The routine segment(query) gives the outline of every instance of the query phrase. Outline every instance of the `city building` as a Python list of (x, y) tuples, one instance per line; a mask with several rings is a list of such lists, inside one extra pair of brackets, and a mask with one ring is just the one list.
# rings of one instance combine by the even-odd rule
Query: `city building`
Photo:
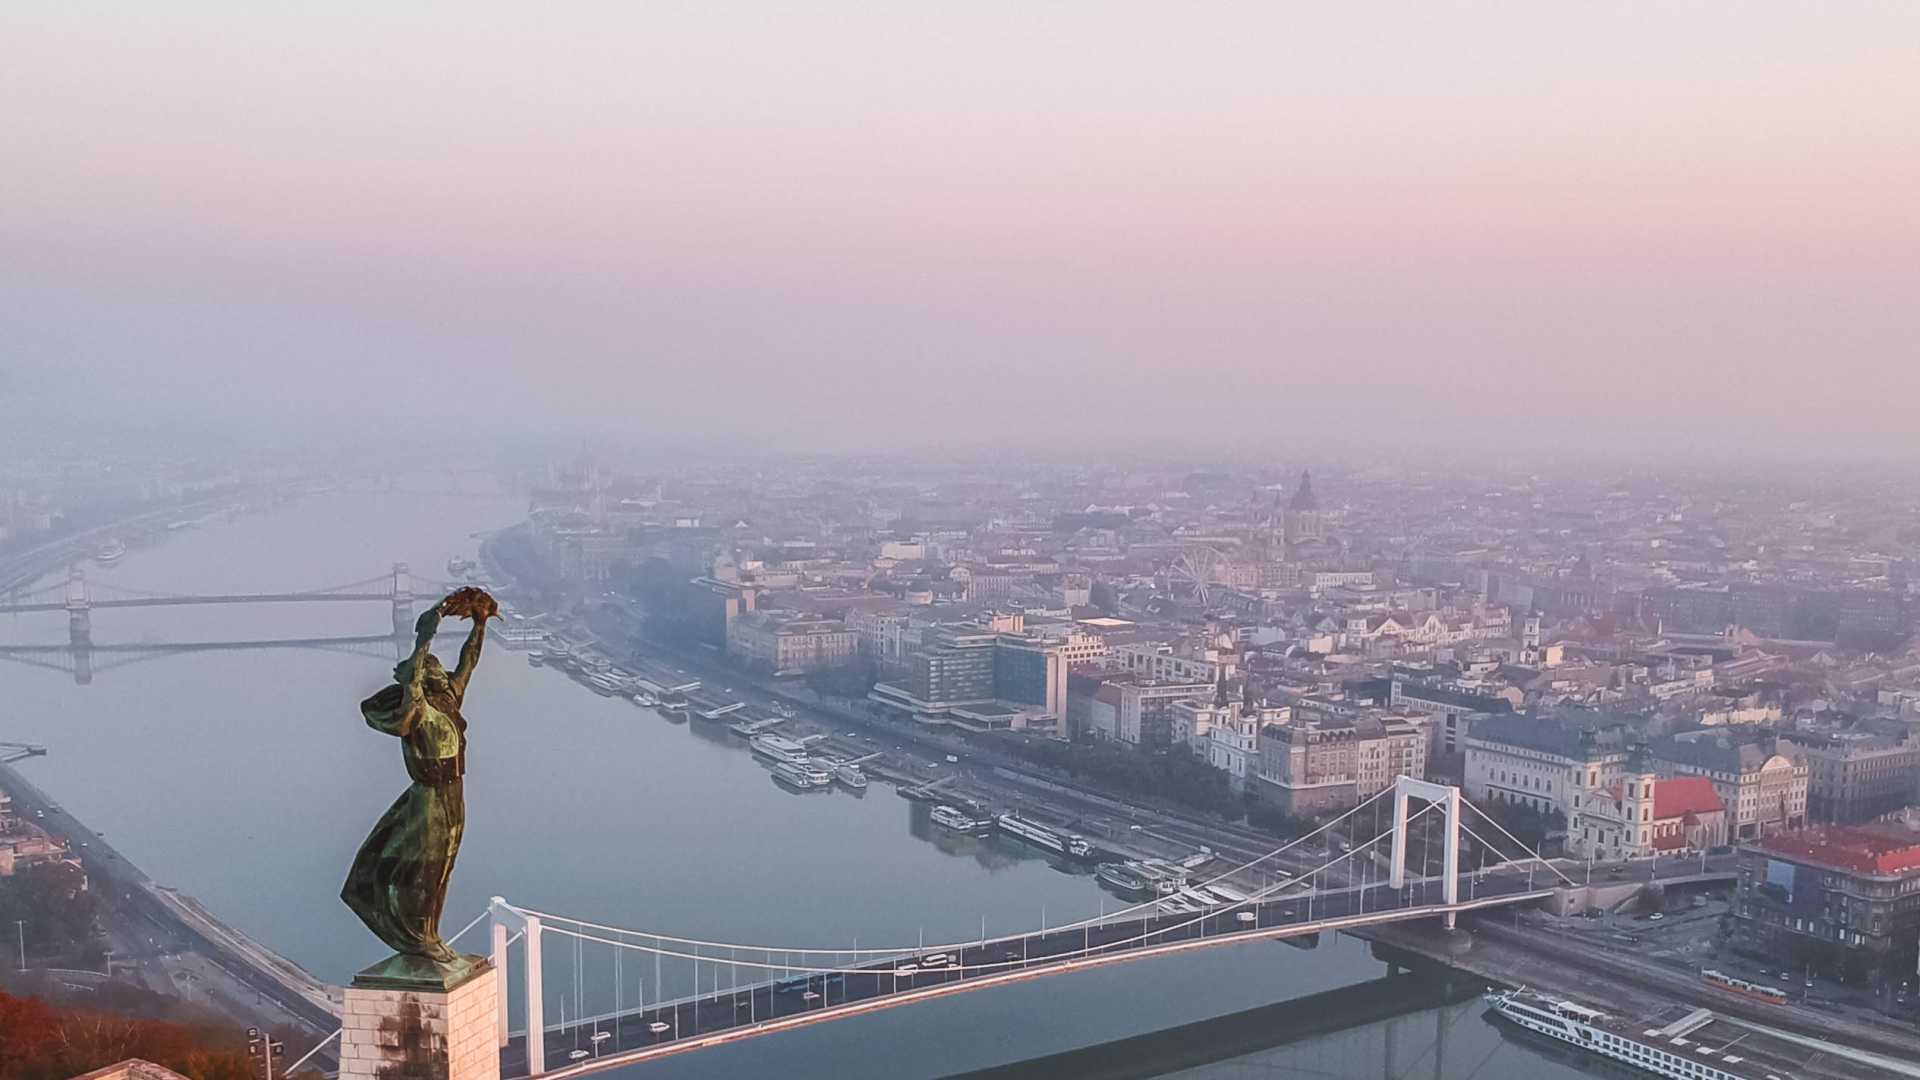
[(1335, 720), (1303, 722), (1296, 717), (1294, 724), (1268, 726), (1262, 730), (1259, 743), (1260, 757), (1256, 789), (1261, 797), (1289, 816), (1308, 817), (1349, 809), (1358, 803), (1357, 782), (1359, 739), (1354, 723)]
[(690, 579), (679, 589), (675, 597), (677, 622), (698, 641), (725, 648), (728, 638), (728, 627), (733, 619), (755, 610), (758, 590), (753, 587), (738, 582), (703, 576)]
[(1057, 641), (1019, 634), (1016, 616), (986, 627), (938, 626), (924, 632), (921, 646), (907, 658), (905, 679), (877, 683), (869, 695), (871, 700), (912, 715), (921, 722), (951, 722), (973, 730), (1049, 728), (1064, 738), (1068, 711), (1068, 666), (1064, 650)]
[(1482, 714), (1508, 714), (1513, 711), (1511, 703), (1502, 698), (1420, 681), (1396, 675), (1392, 680), (1389, 703), (1396, 708), (1421, 713), (1435, 718), (1429, 728), (1431, 739), (1429, 753), (1436, 758), (1460, 754), (1463, 748), (1462, 739), (1474, 716)]
[(1212, 681), (1146, 681), (1108, 683), (1114, 692), (1114, 738), (1118, 741), (1151, 749), (1168, 747), (1172, 741), (1173, 707), (1179, 701), (1205, 701), (1214, 695), (1217, 685)]
[(1516, 804), (1537, 811), (1570, 815), (1577, 809), (1583, 789), (1610, 787), (1620, 776), (1627, 753), (1624, 724), (1602, 720), (1577, 721), (1517, 714), (1492, 714), (1475, 717), (1465, 739), (1464, 789), (1470, 800)]
[(1775, 751), (1778, 743), (1769, 736), (1747, 735), (1720, 729), (1692, 732), (1654, 742), (1650, 748), (1657, 769), (1667, 775), (1704, 777), (1711, 782), (1728, 814), (1730, 837), (1747, 841), (1806, 824), (1810, 769), (1806, 762)]
[[(11, 796), (0, 790), (0, 877), (7, 877), (31, 867), (48, 863), (69, 862), (78, 870), (80, 863), (73, 859), (68, 843), (53, 838), (38, 826), (16, 815), (13, 810)], [(83, 874), (79, 879), (84, 888), (85, 878)]]
[(1920, 834), (1897, 828), (1832, 826), (1779, 834), (1740, 846), (1737, 889), (1732, 909), (1736, 928), (1747, 947), (1792, 968), (1863, 982), (1910, 975), (1916, 968), (1916, 939), (1920, 937)]
[(1107, 654), (1107, 663), (1152, 681), (1203, 682), (1209, 685), (1233, 677), (1237, 670), (1234, 656), (1210, 650), (1199, 656), (1179, 655), (1171, 645), (1152, 642), (1133, 642), (1112, 647)]
[(1869, 821), (1904, 809), (1916, 796), (1916, 777), (1920, 775), (1920, 742), (1910, 735), (1904, 738), (1865, 732), (1845, 731), (1828, 734), (1795, 733), (1790, 740), (1809, 766), (1806, 812), (1808, 820), (1818, 823), (1851, 824)]
[(1268, 705), (1256, 700), (1250, 688), (1241, 699), (1229, 700), (1222, 684), (1211, 702), (1199, 698), (1177, 700), (1170, 707), (1170, 744), (1184, 747), (1209, 764), (1228, 773), (1234, 791), (1244, 790), (1259, 768), (1260, 733), (1265, 726), (1288, 724), (1292, 713), (1290, 707)]
[(1606, 861), (1708, 849), (1728, 842), (1727, 813), (1712, 781), (1704, 776), (1660, 777), (1645, 745), (1635, 745), (1622, 765), (1620, 777), (1601, 787), (1583, 787), (1576, 793), (1574, 810), (1568, 815), (1568, 848), (1572, 854)]
[(1426, 717), (1379, 713), (1356, 718), (1355, 792), (1357, 799), (1363, 800), (1393, 785), (1396, 778), (1403, 775), (1416, 779), (1426, 779), (1429, 746), (1428, 721)]
[(1283, 537), (1288, 550), (1293, 551), (1325, 542), (1327, 538), (1326, 524), (1312, 488), (1310, 472), (1303, 470), (1283, 517)]
[(727, 625), (728, 653), (758, 665), (777, 675), (804, 673), (845, 665), (852, 660), (857, 651), (859, 636), (841, 621), (769, 612), (750, 612), (730, 620)]

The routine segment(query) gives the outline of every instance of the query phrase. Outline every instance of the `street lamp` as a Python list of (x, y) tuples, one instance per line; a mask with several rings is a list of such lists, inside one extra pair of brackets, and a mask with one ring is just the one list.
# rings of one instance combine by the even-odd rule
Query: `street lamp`
[(26, 963), (24, 949), (24, 920), (16, 920), (16, 924), (19, 943), (19, 970), (23, 972), (26, 970)]

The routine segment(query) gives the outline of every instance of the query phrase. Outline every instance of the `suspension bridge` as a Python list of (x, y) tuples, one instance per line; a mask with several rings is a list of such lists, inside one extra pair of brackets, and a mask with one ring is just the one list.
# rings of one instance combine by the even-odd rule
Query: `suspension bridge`
[[(1451, 929), (1461, 913), (1549, 899), (1576, 883), (1463, 800), (1455, 787), (1400, 777), (1393, 786), (1306, 835), (1194, 884), (1199, 889), (1223, 888), (1212, 907), (1177, 910), (1159, 896), (1085, 918), (1000, 936), (879, 947), (811, 942), (778, 945), (699, 939), (543, 910), (497, 898), (455, 938), (489, 922), (491, 960), (505, 981), (519, 983), (523, 1016), (512, 1026), (505, 983), (498, 997), (502, 1075), (569, 1077), (900, 1006), (1083, 970), (1254, 942), (1282, 940), (1416, 919), (1432, 919)], [(1390, 820), (1370, 836), (1303, 868), (1299, 857), (1344, 824), (1356, 831), (1368, 812)], [(571, 950), (567, 985), (554, 990), (543, 974), (556, 946)], [(1500, 860), (1495, 866), (1463, 871), (1460, 852), (1467, 837)], [(589, 953), (606, 953), (607, 985), (586, 976)]]
[[(114, 584), (91, 584), (80, 566), (71, 567), (67, 579), (31, 593), (13, 595), (0, 605), (0, 615), (65, 612), (69, 639), (62, 643), (0, 644), (0, 658), (72, 673), (77, 683), (88, 684), (95, 673), (160, 656), (219, 650), (310, 648), (367, 655), (403, 657), (411, 647), (417, 583), (436, 591), (450, 584), (413, 576), (405, 563), (394, 563), (389, 573), (354, 582), (296, 592), (191, 594), (140, 589)], [(118, 643), (93, 641), (94, 611), (208, 605), (277, 605), (313, 603), (387, 603), (391, 610), (391, 631), (377, 634), (235, 640)]]

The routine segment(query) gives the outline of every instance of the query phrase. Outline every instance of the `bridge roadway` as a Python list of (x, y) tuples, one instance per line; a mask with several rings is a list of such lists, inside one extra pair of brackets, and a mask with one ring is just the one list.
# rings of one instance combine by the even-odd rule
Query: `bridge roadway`
[[(241, 650), (271, 648), (313, 648), (371, 646), (391, 646), (396, 640), (396, 635), (390, 633), (374, 635), (351, 635), (326, 637), (265, 639), (246, 641), (203, 641), (124, 643), (92, 643), (77, 647), (69, 643), (50, 644), (0, 645), (0, 655), (60, 654), (83, 650), (94, 653), (128, 653), (151, 654), (222, 650)], [(404, 643), (410, 645), (410, 639), (400, 638)]]
[[(1409, 887), (1397, 890), (1384, 885), (1283, 893), (1268, 900), (1210, 914), (1162, 914), (1110, 919), (1103, 924), (1038, 932), (946, 950), (950, 963), (933, 969), (921, 966), (933, 949), (855, 965), (828, 963), (832, 967), (859, 967), (859, 972), (802, 975), (717, 990), (547, 1029), (544, 1039), (547, 1074), (577, 1075), (917, 1001), (1081, 969), (1197, 949), (1288, 938), (1445, 914), (1439, 878), (1410, 879)], [(1462, 873), (1460, 912), (1537, 900), (1553, 895), (1552, 888), (1531, 887), (1526, 872), (1509, 868), (1476, 880)], [(525, 1031), (514, 1034), (502, 1054), (502, 1076), (527, 1076)], [(569, 928), (564, 919), (547, 918), (544, 925), (549, 934)], [(612, 1033), (594, 1057), (591, 1037), (596, 1031)], [(717, 956), (700, 963), (728, 965), (727, 957)], [(1253, 912), (1253, 922), (1239, 920), (1238, 912)], [(902, 975), (897, 969), (908, 964), (919, 969)], [(575, 1061), (574, 1051), (585, 1050), (591, 1056)], [(644, 943), (646, 938), (628, 934), (629, 942)], [(807, 954), (830, 958), (830, 950)]]

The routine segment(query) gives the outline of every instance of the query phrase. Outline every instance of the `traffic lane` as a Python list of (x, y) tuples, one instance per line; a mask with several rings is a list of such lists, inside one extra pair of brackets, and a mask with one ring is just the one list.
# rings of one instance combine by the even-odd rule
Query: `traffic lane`
[[(1067, 958), (1134, 951), (1171, 942), (1243, 933), (1363, 914), (1401, 906), (1408, 889), (1381, 886), (1294, 897), (1259, 905), (1253, 926), (1239, 920), (1232, 910), (1203, 916), (1158, 914), (1036, 934), (1019, 941), (969, 945), (954, 950), (948, 963), (923, 966), (933, 952), (863, 966), (861, 971), (798, 976), (785, 982), (740, 988), (631, 1013), (597, 1023), (602, 1054), (652, 1046), (953, 983), (1054, 965)], [(546, 1056), (555, 1068), (577, 1061), (575, 1053), (591, 1056), (592, 1034), (583, 1039), (577, 1029), (570, 1040), (551, 1030)], [(1525, 880), (1491, 882), (1481, 897), (1525, 891)]]

